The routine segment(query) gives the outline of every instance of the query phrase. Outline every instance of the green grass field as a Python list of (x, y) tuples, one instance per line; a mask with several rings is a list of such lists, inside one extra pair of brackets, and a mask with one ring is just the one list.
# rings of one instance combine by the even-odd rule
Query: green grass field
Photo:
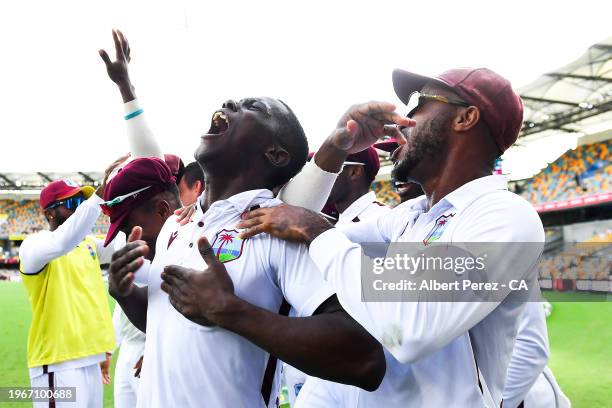
[[(610, 347), (612, 343), (612, 302), (562, 302), (568, 296), (564, 294), (545, 294), (553, 303), (553, 312), (548, 321), (551, 352), (549, 364), (562, 388), (572, 402), (574, 407), (582, 407), (595, 408), (612, 406), (610, 390), (612, 390), (612, 351)], [(29, 386), (29, 379), (26, 364), (26, 349), (27, 333), (31, 317), (25, 291), (20, 283), (0, 282), (0, 386)], [(105, 386), (105, 407), (113, 407), (112, 385)], [(591, 300), (591, 295), (573, 295), (572, 299), (581, 300)], [(25, 407), (23, 403), (16, 404), (0, 403), (0, 407)]]

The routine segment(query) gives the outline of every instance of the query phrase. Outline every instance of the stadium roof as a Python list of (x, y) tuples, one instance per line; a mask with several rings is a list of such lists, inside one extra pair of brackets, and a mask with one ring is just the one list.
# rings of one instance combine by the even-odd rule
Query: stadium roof
[(552, 72), (545, 73), (535, 81), (521, 88), (519, 92), (525, 104), (524, 125), (520, 135), (521, 138), (536, 134), (565, 132), (572, 133), (588, 133), (591, 126), (598, 123), (612, 121), (612, 36), (605, 40), (593, 45), (578, 59)]
[(64, 178), (70, 179), (81, 185), (91, 185), (96, 187), (101, 184), (103, 176), (100, 172), (53, 173), (48, 173), (39, 172), (35, 173), (0, 173), (0, 199), (5, 198), (15, 198), (17, 195), (20, 198), (38, 198), (41, 189), (51, 181)]

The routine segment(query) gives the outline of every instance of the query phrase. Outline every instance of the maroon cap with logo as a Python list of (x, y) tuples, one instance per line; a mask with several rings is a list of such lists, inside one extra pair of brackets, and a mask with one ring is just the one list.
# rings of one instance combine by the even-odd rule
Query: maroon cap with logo
[(349, 162), (364, 163), (364, 171), (366, 175), (370, 180), (374, 180), (380, 168), (380, 161), (377, 153), (374, 147), (371, 146), (366, 149), (360, 152), (351, 154), (347, 156), (345, 162)]
[(40, 206), (43, 210), (56, 201), (71, 197), (76, 195), (79, 193), (84, 193), (85, 198), (89, 198), (96, 190), (90, 186), (84, 186), (82, 187), (70, 179), (60, 179), (50, 183), (40, 192)]
[(105, 240), (105, 246), (112, 241), (118, 232), (119, 228), (130, 212), (149, 200), (159, 193), (166, 190), (170, 185), (175, 183), (176, 179), (167, 163), (160, 159), (152, 157), (134, 159), (124, 166), (108, 183), (104, 191), (104, 198), (105, 202), (102, 206), (108, 216), (109, 215), (111, 224)]
[(498, 147), (502, 153), (515, 143), (522, 126), (523, 118), (523, 104), (519, 96), (513, 89), (509, 81), (498, 74), (486, 68), (460, 68), (449, 70), (435, 77), (428, 77), (397, 69), (393, 71), (393, 83), (395, 91), (401, 101), (407, 105), (411, 92), (420, 91), (427, 82), (437, 82), (449, 87), (464, 101), (479, 108), (482, 120), (486, 123)]

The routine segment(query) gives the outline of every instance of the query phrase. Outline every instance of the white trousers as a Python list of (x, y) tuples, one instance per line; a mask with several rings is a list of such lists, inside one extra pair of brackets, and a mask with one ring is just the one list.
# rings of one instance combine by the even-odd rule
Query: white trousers
[(32, 403), (34, 408), (46, 408), (50, 407), (61, 408), (103, 408), (103, 390), (102, 377), (100, 365), (96, 363), (88, 366), (57, 371), (39, 375), (35, 377), (31, 378), (31, 387), (38, 387), (52, 388), (65, 387), (75, 387), (76, 402), (48, 401)]
[(115, 369), (114, 384), (114, 404), (115, 408), (133, 408), (137, 406), (137, 402), (138, 388), (140, 379), (134, 376), (135, 371), (134, 367), (138, 360), (144, 354), (144, 343), (140, 342), (123, 342), (121, 345)]

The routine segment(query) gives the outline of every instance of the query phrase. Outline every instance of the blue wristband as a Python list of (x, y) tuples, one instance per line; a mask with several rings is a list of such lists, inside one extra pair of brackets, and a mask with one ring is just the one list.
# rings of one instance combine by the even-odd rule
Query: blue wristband
[(144, 111), (143, 109), (139, 109), (131, 113), (124, 116), (125, 121), (126, 120), (129, 120), (143, 113)]

